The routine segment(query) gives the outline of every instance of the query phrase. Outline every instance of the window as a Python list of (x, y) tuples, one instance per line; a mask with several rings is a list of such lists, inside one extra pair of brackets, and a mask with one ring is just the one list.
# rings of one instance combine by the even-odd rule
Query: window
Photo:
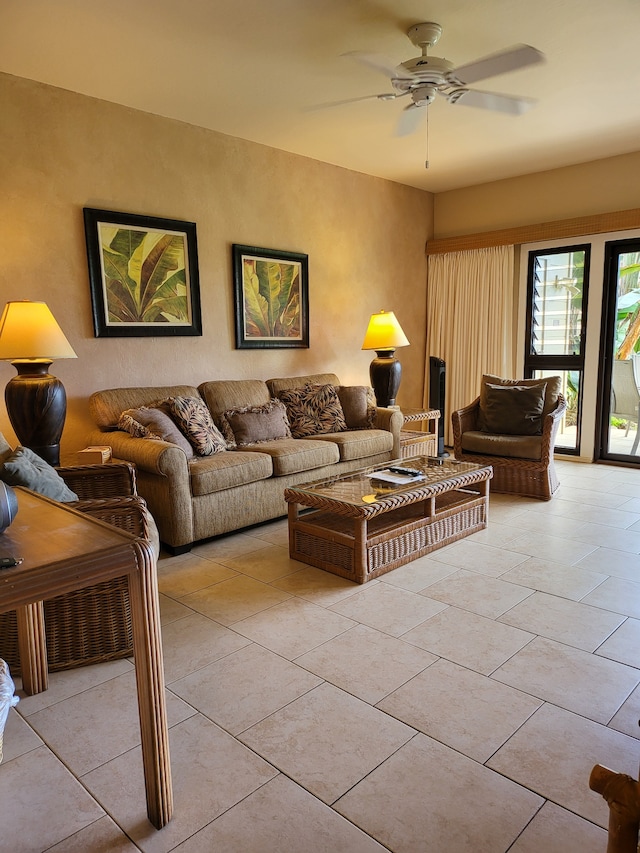
[(567, 401), (567, 409), (556, 443), (556, 449), (575, 454), (579, 452), (580, 440), (580, 412), (584, 371), (584, 340), (586, 317), (590, 245), (580, 245), (529, 252), (527, 284), (527, 320), (524, 365), (525, 377), (541, 378), (559, 374), (562, 378), (563, 395)]

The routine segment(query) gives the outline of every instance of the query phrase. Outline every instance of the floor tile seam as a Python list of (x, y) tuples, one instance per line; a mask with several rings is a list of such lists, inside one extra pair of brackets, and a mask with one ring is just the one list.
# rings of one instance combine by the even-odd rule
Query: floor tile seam
[[(640, 613), (636, 615), (632, 613), (625, 613), (613, 608), (613, 606), (606, 606), (601, 604), (597, 605), (591, 604), (588, 602), (584, 602), (581, 598), (580, 603), (590, 607), (593, 607), (607, 613), (611, 613), (621, 617), (624, 621), (630, 618), (640, 620)], [(637, 584), (639, 588), (638, 593), (640, 597), (640, 584)], [(611, 577), (606, 579), (608, 580), (612, 578)], [(587, 593), (589, 596), (591, 593)]]
[(626, 663), (614, 660), (601, 655), (596, 655), (595, 651), (588, 651), (582, 648), (552, 637), (547, 637), (541, 634), (535, 634), (535, 636), (524, 646), (497, 667), (491, 673), (492, 676), (503, 666), (537, 639), (554, 643), (564, 647), (572, 651), (578, 651), (590, 657), (597, 657), (599, 660), (606, 661), (630, 671), (637, 670), (640, 679), (640, 667), (635, 667)]
[[(559, 543), (564, 544), (568, 541), (572, 542), (579, 542), (590, 546), (590, 550), (585, 554), (583, 554), (573, 562), (566, 560), (562, 561), (569, 566), (573, 566), (578, 562), (591, 554), (598, 549), (599, 546), (589, 543), (585, 543), (581, 540), (577, 539), (568, 540), (567, 536), (559, 536), (547, 533), (537, 535), (543, 536), (547, 539), (551, 539), (555, 540)], [(544, 559), (548, 559), (547, 557), (515, 549), (511, 546), (517, 545), (517, 539), (515, 543), (510, 543), (510, 547), (500, 549), (528, 559), (533, 558)], [(521, 538), (530, 535), (536, 531), (527, 531)], [(510, 566), (505, 572), (517, 567), (518, 566)], [(552, 548), (555, 543), (551, 543)], [(585, 524), (585, 527), (590, 526)], [(499, 577), (505, 573), (503, 572)]]
[[(529, 589), (529, 594), (519, 601), (511, 605), (496, 615), (491, 615), (472, 608), (472, 606), (466, 603), (447, 601), (437, 598), (433, 598), (434, 601), (445, 604), (451, 607), (455, 607), (466, 612), (472, 613), (494, 621), (499, 621), (501, 617), (505, 615), (520, 604), (528, 600), (532, 595), (540, 590)], [(486, 577), (492, 580), (500, 580), (500, 578), (496, 578), (478, 573), (482, 577)], [(512, 582), (512, 586), (519, 586), (523, 589), (526, 588)], [(427, 598), (432, 598), (429, 596), (425, 596), (424, 591), (419, 593)]]
[[(115, 659), (131, 662), (131, 669), (125, 672), (120, 672), (113, 675), (106, 679), (87, 686), (82, 689), (57, 699), (42, 707), (29, 711), (24, 710), (23, 701), (32, 697), (25, 693), (23, 687), (16, 688), (16, 692), (20, 695), (21, 701), (15, 707), (15, 709), (25, 721), (36, 714), (55, 707), (63, 702), (77, 698), (90, 691), (107, 684), (115, 679), (130, 675), (135, 672), (135, 666), (132, 658), (128, 658)], [(47, 696), (47, 691), (43, 691), (46, 698)], [(41, 695), (36, 693), (35, 696)]]
[[(511, 580), (503, 575), (498, 578), (504, 582), (519, 586), (524, 589), (529, 589), (533, 592), (537, 592), (552, 595), (567, 601), (577, 602), (581, 602), (581, 598), (575, 598), (556, 590), (551, 590), (538, 587), (528, 587), (517, 581)], [(610, 576), (604, 574), (601, 581), (600, 579), (595, 586), (583, 593), (582, 598), (583, 598), (593, 591)], [(560, 563), (556, 563), (560, 570), (564, 568), (568, 569), (579, 568), (578, 566), (570, 566)], [(580, 571), (589, 572), (593, 572), (592, 570), (586, 569), (580, 569)], [(514, 567), (515, 570), (520, 567)], [(524, 601), (528, 599), (523, 599)]]
[[(521, 627), (523, 625), (514, 625), (504, 619), (521, 604), (529, 600), (530, 596), (513, 606), (503, 613), (494, 619), (494, 621), (532, 633), (544, 638), (556, 640), (587, 652), (593, 654), (599, 646), (612, 636), (622, 625), (630, 617), (608, 609), (585, 603), (580, 600), (567, 599), (554, 593), (549, 593), (545, 591), (535, 590), (538, 594), (551, 597), (570, 604), (581, 605), (607, 614), (611, 613), (620, 617), (621, 621), (608, 633), (605, 639), (592, 648), (585, 648), (581, 646), (575, 646), (571, 643), (561, 640), (554, 636), (552, 637), (541, 632), (538, 627), (534, 628)], [(576, 618), (581, 614), (576, 613)]]
[[(582, 718), (591, 722), (604, 728), (609, 728), (613, 731), (619, 731), (609, 725), (621, 708), (637, 688), (640, 680), (635, 685), (629, 692), (608, 720), (605, 722), (569, 706), (569, 704), (562, 705), (558, 701), (554, 701), (531, 692), (529, 688), (516, 687), (508, 682), (500, 679), (497, 674), (503, 665), (502, 664), (488, 676), (498, 683), (516, 689), (523, 694), (543, 703)], [(619, 733), (626, 734), (624, 731)], [(635, 736), (628, 735), (630, 738)]]
[[(189, 672), (169, 681), (165, 680), (165, 688), (171, 690), (171, 686), (193, 675), (221, 662), (230, 657), (246, 651), (253, 645), (258, 647), (264, 651), (277, 657), (285, 663), (294, 665), (306, 672), (311, 672), (307, 668), (296, 662), (296, 658), (291, 659), (286, 657), (282, 654), (258, 641), (254, 640), (228, 628), (231, 631), (240, 639), (247, 641), (246, 644), (237, 649), (233, 649), (208, 662), (189, 671)], [(302, 652), (298, 657), (303, 656), (307, 652)], [(356, 626), (352, 626), (346, 630), (351, 630)]]
[[(394, 756), (409, 744), (417, 737), (424, 736), (423, 733), (413, 727), (403, 723), (408, 728), (413, 729), (413, 733), (403, 743), (396, 747), (383, 759), (376, 765), (369, 770), (360, 778), (333, 800), (326, 804), (352, 823), (367, 834), (369, 833), (335, 808), (336, 804), (347, 795), (355, 788), (375, 772)], [(383, 843), (373, 836), (370, 836), (379, 843)], [(386, 715), (392, 719), (396, 719), (390, 715)]]
[[(607, 637), (594, 649), (592, 653), (608, 659), (615, 660), (617, 659), (613, 658), (609, 658), (608, 656), (603, 654), (599, 654), (599, 649), (607, 642), (612, 638), (614, 634), (618, 632), (629, 620), (635, 618), (627, 615), (624, 615), (619, 625), (611, 631)], [(638, 667), (635, 668), (640, 668), (640, 662)], [(617, 661), (621, 663), (623, 661)], [(612, 612), (610, 611), (604, 611), (607, 612)], [(629, 664), (627, 665), (634, 666)]]
[[(406, 724), (402, 723), (404, 727), (411, 730), (405, 740), (396, 747), (394, 747), (390, 753), (381, 759), (362, 776), (334, 799), (329, 802), (325, 801), (320, 796), (309, 789), (302, 780), (296, 778), (288, 772), (279, 766), (273, 758), (268, 758), (260, 752), (257, 746), (253, 746), (247, 743), (238, 735), (233, 737), (245, 748), (250, 751), (277, 771), (305, 790), (316, 799), (324, 805), (330, 808), (334, 807), (335, 803), (367, 777), (385, 763), (389, 759), (421, 733), (413, 727)], [(249, 727), (240, 734), (245, 734), (251, 727)], [(389, 715), (385, 715), (392, 719), (396, 719)]]

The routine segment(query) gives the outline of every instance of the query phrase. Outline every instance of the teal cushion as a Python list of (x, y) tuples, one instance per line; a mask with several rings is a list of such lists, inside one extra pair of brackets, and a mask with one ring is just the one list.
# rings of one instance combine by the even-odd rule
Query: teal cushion
[(23, 486), (52, 499), (63, 502), (69, 502), (78, 500), (78, 496), (67, 486), (56, 470), (30, 449), (25, 447), (18, 447), (4, 462), (0, 467), (0, 479), (12, 486)]

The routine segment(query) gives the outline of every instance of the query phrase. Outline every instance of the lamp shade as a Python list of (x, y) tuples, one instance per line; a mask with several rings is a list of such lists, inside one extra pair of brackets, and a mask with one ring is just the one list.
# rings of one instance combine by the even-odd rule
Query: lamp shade
[(394, 350), (399, 347), (408, 346), (409, 342), (393, 312), (382, 311), (372, 315), (369, 322), (362, 347), (363, 350)]
[(51, 361), (63, 358), (76, 358), (77, 356), (45, 302), (25, 301), (11, 301), (6, 304), (0, 321), (0, 360), (13, 361)]

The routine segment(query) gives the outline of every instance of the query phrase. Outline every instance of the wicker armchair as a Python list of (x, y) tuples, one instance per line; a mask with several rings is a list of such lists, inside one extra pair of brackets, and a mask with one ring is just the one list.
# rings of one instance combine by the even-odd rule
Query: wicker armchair
[[(49, 670), (56, 671), (131, 656), (133, 652), (132, 626), (126, 576), (58, 596), (44, 602), (47, 651)], [(158, 553), (157, 531), (143, 499), (137, 496), (135, 468), (127, 462), (111, 464), (63, 467), (56, 470), (80, 499), (67, 505), (152, 542)], [(20, 670), (15, 610), (0, 615), (0, 656), (8, 662), (12, 673), (18, 674)]]
[[(536, 436), (494, 435), (482, 430), (479, 419), (480, 411), (480, 397), (466, 407), (452, 413), (452, 420), (455, 457), (459, 460), (494, 466), (490, 490), (500, 493), (511, 493), (546, 500), (551, 499), (559, 484), (554, 462), (554, 446), (561, 419), (566, 409), (566, 401), (559, 393), (553, 409), (542, 416), (542, 434)], [(514, 380), (508, 384), (517, 384)]]

